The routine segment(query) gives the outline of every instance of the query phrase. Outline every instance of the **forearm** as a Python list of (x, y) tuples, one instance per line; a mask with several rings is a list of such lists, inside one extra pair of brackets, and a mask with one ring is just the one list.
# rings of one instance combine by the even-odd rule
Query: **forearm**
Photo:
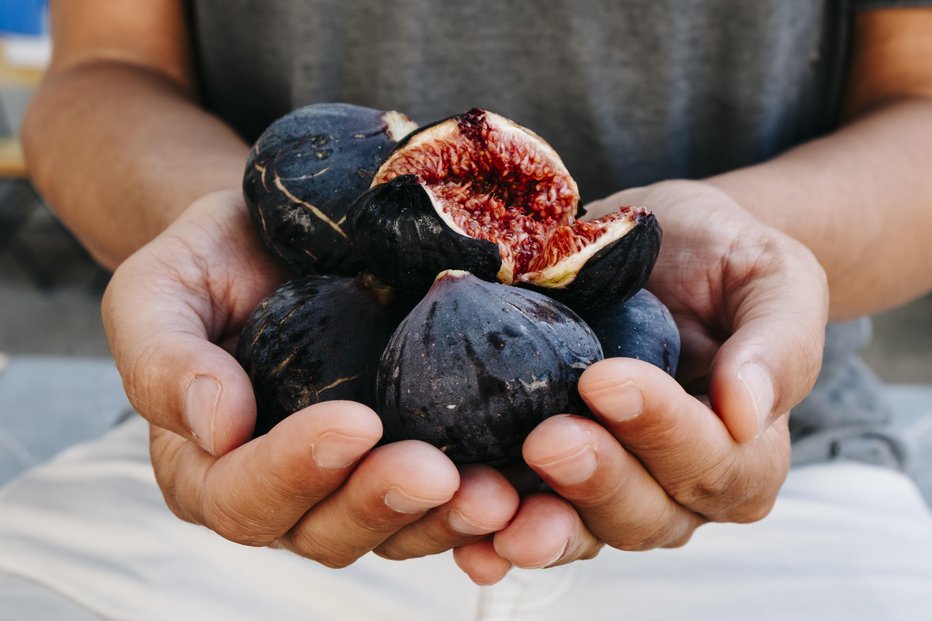
[(37, 94), (23, 125), (23, 139), (27, 162), (34, 183), (66, 226), (70, 228), (101, 264), (112, 268), (163, 229), (196, 198), (214, 190), (240, 185), (248, 147), (230, 128), (198, 106), (190, 92), (163, 75), (129, 63), (103, 60), (77, 65), (50, 76)]
[(805, 144), (765, 163), (723, 174), (709, 180), (766, 223), (785, 232), (809, 246), (827, 272), (831, 296), (830, 315), (836, 320), (879, 311), (898, 305), (932, 288), (932, 180), (928, 168), (932, 158), (932, 101), (917, 98), (888, 104), (825, 137)]

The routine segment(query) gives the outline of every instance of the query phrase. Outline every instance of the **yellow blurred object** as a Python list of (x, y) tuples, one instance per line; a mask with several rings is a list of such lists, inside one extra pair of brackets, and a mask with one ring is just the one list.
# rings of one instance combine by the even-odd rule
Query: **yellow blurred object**
[[(33, 90), (37, 87), (43, 76), (44, 70), (40, 65), (15, 63), (10, 62), (10, 50), (6, 47), (11, 43), (0, 37), (0, 88)], [(0, 178), (23, 178), (27, 176), (25, 163), (21, 144), (18, 136), (5, 136), (0, 138)]]
[(10, 63), (7, 47), (8, 42), (0, 37), (0, 85), (9, 86), (34, 87), (38, 85), (44, 73), (44, 69), (40, 67)]
[(17, 136), (7, 136), (0, 139), (0, 178), (17, 178), (26, 176), (26, 169), (21, 145)]

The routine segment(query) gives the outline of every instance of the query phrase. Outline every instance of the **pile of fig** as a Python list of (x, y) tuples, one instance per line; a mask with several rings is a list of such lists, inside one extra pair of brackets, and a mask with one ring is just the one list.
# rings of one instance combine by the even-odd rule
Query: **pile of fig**
[(492, 112), (476, 109), (418, 128), (406, 115), (345, 104), (317, 104), (296, 110), (272, 123), (253, 145), (243, 178), (244, 199), (262, 242), (295, 276), (255, 308), (240, 337), (236, 356), (253, 382), (258, 410), (256, 434), (265, 433), (289, 414), (320, 401), (346, 398), (372, 406), (382, 418), (386, 441), (414, 438), (436, 445), (457, 463), (497, 463), (519, 458), (524, 437), (545, 418), (560, 413), (589, 414), (575, 387), (584, 369), (606, 356), (637, 357), (675, 374), (680, 344), (675, 322), (663, 303), (643, 289), (660, 249), (661, 229), (654, 215), (642, 207), (626, 206), (603, 218), (582, 220), (578, 187), (554, 149), (531, 130)]

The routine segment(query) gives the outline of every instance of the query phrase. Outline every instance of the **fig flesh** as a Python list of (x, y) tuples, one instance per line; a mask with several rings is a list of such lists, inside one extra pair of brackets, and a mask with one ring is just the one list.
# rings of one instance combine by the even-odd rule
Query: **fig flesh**
[(668, 308), (653, 294), (643, 288), (625, 302), (597, 309), (583, 315), (584, 319), (598, 337), (606, 357), (624, 357), (635, 358), (657, 366), (672, 376), (676, 375), (681, 346), (680, 334), (674, 319)]
[(383, 421), (386, 438), (391, 441), (410, 438), (426, 441), (440, 448), (456, 463), (496, 463), (518, 458), (524, 438), (542, 419), (555, 414), (588, 412), (575, 387), (584, 369), (602, 358), (601, 346), (592, 331), (573, 311), (556, 301), (535, 292), (483, 281), (463, 271), (445, 271), (438, 276), (428, 293), (398, 326), (381, 357), (377, 379), (377, 409)]
[(410, 119), (398, 112), (386, 112), (344, 103), (321, 103), (298, 108), (273, 122), (256, 141), (249, 154), (243, 180), (243, 193), (253, 221), (263, 242), (273, 255), (296, 274), (323, 273), (355, 275), (359, 267), (345, 228), (346, 210), (355, 198), (368, 188), (377, 168), (399, 139), (417, 127)]
[(366, 267), (391, 285), (425, 290), (434, 274), (444, 269), (466, 269), (482, 279), (537, 288), (579, 310), (625, 299), (643, 286), (660, 250), (661, 230), (656, 218), (644, 208), (627, 206), (599, 219), (577, 221), (580, 191), (555, 150), (535, 133), (493, 112), (476, 109), (424, 127), (403, 138), (374, 175), (371, 189), (360, 197), (350, 209), (349, 224), (360, 255), (367, 257)]
[(379, 358), (388, 340), (407, 309), (396, 302), (393, 292), (367, 276), (355, 278), (319, 275), (307, 275), (285, 283), (258, 305), (248, 320), (240, 336), (236, 356), (252, 381), (257, 403), (256, 435), (264, 434), (279, 422), (296, 411), (319, 402), (333, 400), (354, 400), (374, 407), (375, 379)]

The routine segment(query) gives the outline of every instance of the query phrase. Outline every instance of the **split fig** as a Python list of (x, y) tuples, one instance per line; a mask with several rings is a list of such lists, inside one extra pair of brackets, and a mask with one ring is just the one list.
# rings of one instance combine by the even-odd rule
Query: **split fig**
[(375, 377), (380, 356), (389, 338), (406, 310), (396, 302), (392, 291), (366, 276), (355, 278), (318, 275), (309, 275), (287, 282), (260, 303), (249, 318), (240, 336), (236, 356), (252, 381), (257, 403), (256, 435), (264, 434), (279, 422), (296, 411), (317, 403), (330, 400), (351, 400), (374, 406)]
[(595, 220), (576, 220), (580, 211), (578, 186), (553, 148), (533, 131), (487, 110), (475, 109), (418, 129), (400, 141), (372, 178), (372, 187), (350, 207), (349, 224), (354, 241), (369, 270), (388, 283), (423, 293), (436, 273), (445, 269), (468, 270), (481, 279), (534, 288), (579, 310), (622, 301), (644, 286), (660, 249), (661, 230), (655, 216), (642, 207), (627, 206)]
[(603, 357), (601, 346), (590, 328), (572, 311), (560, 303), (536, 292), (483, 281), (464, 271), (445, 271), (438, 276), (427, 294), (402, 321), (390, 339), (380, 360), (376, 386), (377, 407), (388, 440), (419, 439), (439, 447), (456, 463), (497, 463), (519, 458), (525, 436), (544, 418), (561, 413), (588, 413), (575, 387), (583, 370)]
[(263, 242), (273, 255), (296, 274), (321, 273), (355, 275), (359, 269), (345, 227), (346, 210), (355, 198), (368, 188), (377, 168), (399, 139), (417, 127), (410, 119), (398, 112), (386, 112), (343, 103), (321, 103), (298, 108), (273, 122), (257, 140), (250, 151), (243, 179), (243, 193), (253, 221)]
[(585, 320), (598, 337), (606, 357), (625, 357), (634, 358), (653, 364), (675, 377), (679, 360), (681, 341), (677, 325), (668, 308), (654, 295), (644, 288), (625, 302), (597, 309), (583, 315)]

